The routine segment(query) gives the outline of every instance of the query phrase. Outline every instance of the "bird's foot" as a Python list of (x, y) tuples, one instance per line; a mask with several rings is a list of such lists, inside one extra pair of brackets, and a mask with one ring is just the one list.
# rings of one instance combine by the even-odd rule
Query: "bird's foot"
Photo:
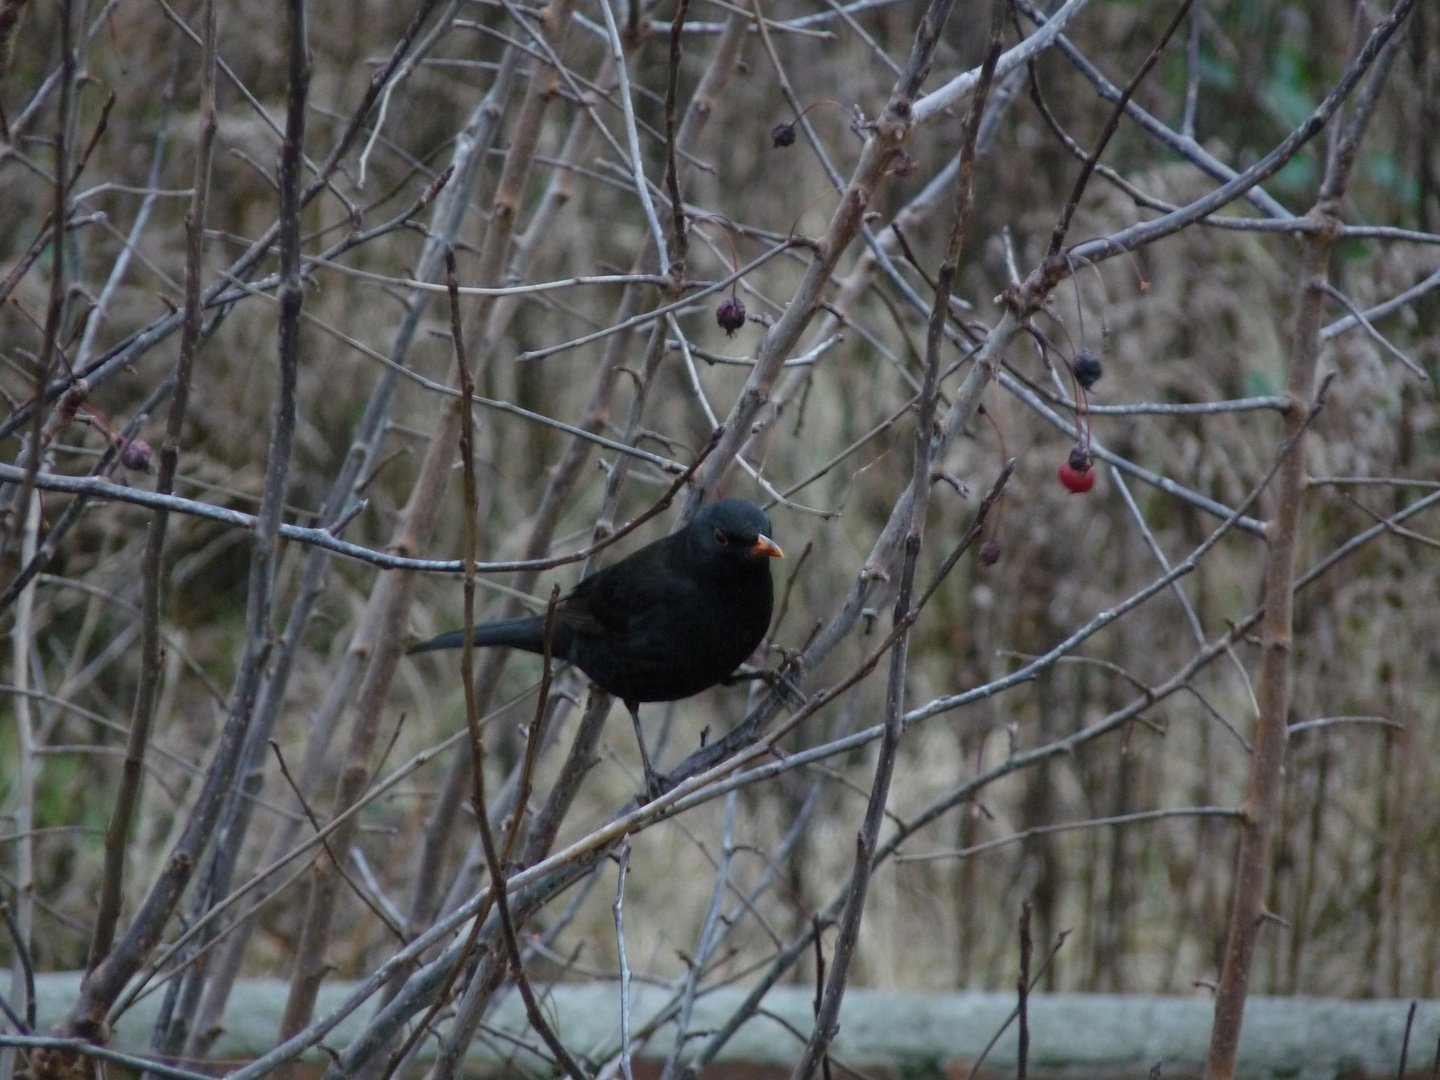
[(798, 708), (804, 705), (806, 699), (805, 695), (793, 678), (785, 672), (783, 667), (777, 670), (753, 668), (744, 665), (734, 673), (721, 681), (725, 684), (730, 685), (757, 680), (762, 681), (788, 704)]
[(664, 794), (671, 786), (666, 776), (655, 771), (647, 760), (645, 766), (644, 787), (641, 793), (642, 801), (647, 802), (655, 800)]

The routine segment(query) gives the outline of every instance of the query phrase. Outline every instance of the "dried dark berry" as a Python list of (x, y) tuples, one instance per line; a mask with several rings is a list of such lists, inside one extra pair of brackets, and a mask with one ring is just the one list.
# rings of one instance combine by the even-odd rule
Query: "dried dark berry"
[(735, 332), (744, 326), (746, 319), (746, 311), (744, 303), (738, 296), (732, 295), (721, 303), (716, 310), (716, 319), (721, 328), (725, 330), (728, 336), (733, 336)]
[(783, 122), (773, 127), (770, 134), (773, 148), (785, 148), (795, 144), (797, 137), (795, 125), (791, 123)]
[(125, 469), (135, 471), (144, 471), (149, 469), (152, 458), (152, 448), (145, 440), (133, 439), (126, 442), (120, 452), (120, 461)]
[(78, 380), (69, 387), (62, 397), (58, 407), (61, 417), (66, 420), (73, 419), (88, 396), (89, 390), (89, 383), (84, 380)]
[(1085, 493), (1093, 488), (1095, 477), (1093, 466), (1093, 459), (1089, 449), (1084, 443), (1078, 442), (1073, 447), (1066, 462), (1061, 465), (1058, 475), (1061, 483), (1073, 493)]
[(997, 540), (992, 538), (985, 541), (981, 546), (978, 553), (978, 558), (983, 565), (988, 567), (996, 564), (1002, 556), (1003, 548)]
[(1075, 378), (1082, 388), (1088, 392), (1103, 375), (1103, 367), (1100, 361), (1091, 350), (1083, 348), (1077, 352), (1072, 369)]

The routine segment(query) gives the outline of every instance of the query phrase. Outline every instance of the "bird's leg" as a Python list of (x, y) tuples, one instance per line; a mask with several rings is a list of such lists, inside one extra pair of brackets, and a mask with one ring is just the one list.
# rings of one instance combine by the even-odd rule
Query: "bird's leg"
[(638, 712), (638, 702), (626, 701), (626, 706), (631, 716), (644, 771), (644, 795), (647, 801), (652, 800), (664, 792), (664, 778), (654, 770), (648, 754)]

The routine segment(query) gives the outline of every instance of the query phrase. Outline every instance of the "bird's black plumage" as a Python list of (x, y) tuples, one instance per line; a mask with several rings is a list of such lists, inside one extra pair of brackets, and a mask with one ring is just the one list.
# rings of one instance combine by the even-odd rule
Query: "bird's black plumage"
[[(774, 607), (770, 557), (783, 554), (769, 536), (770, 522), (761, 509), (741, 499), (727, 499), (704, 506), (684, 528), (581, 580), (556, 606), (552, 655), (574, 664), (601, 688), (624, 701), (638, 727), (638, 703), (686, 699), (722, 681), (752, 654), (763, 639)], [(506, 646), (543, 654), (545, 616), (534, 615), (477, 625), (470, 633), (475, 646)], [(465, 631), (459, 629), (411, 647), (410, 653), (463, 647)]]

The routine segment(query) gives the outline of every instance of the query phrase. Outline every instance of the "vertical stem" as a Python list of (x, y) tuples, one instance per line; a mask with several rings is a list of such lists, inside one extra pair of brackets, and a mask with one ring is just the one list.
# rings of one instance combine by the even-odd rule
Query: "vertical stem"
[[(229, 708), (194, 805), (166, 861), (125, 934), (102, 961), (93, 967), (62, 1030), (94, 1039), (103, 1034), (106, 1015), (121, 991), (156, 947), (212, 837), (223, 806), (236, 781), (244, 741), (254, 710), (273, 631), (271, 620), (279, 531), (285, 502), (295, 425), (298, 376), (299, 321), (304, 294), (300, 284), (300, 178), (310, 67), (303, 0), (290, 0), (289, 91), (286, 131), (280, 154), (281, 222), (276, 233), (281, 239), (280, 323), (278, 337), (279, 386), (273, 411), (265, 474), (250, 552), (247, 589), (245, 646), (230, 695)], [(195, 299), (195, 329), (199, 328), (198, 264), (201, 227), (197, 217), (190, 240), (196, 271), (187, 285), (187, 306)], [(215, 19), (213, 0), (206, 6), (207, 75), (213, 88)], [(179, 427), (176, 423), (167, 434), (172, 470), (179, 446), (171, 445)], [(181, 379), (177, 376), (176, 399), (181, 395)]]
[(621, 1005), (620, 1028), (620, 1070), (626, 1080), (634, 1080), (631, 1058), (631, 1024), (630, 1005), (631, 975), (627, 959), (624, 929), (624, 894), (631, 847), (630, 837), (626, 835), (621, 841), (618, 858), (618, 877), (616, 897), (612, 907), (620, 966), (621, 983), (620, 988)]
[(1325, 295), (1324, 286), (1333, 240), (1324, 233), (1306, 241), (1287, 392), (1292, 404), (1284, 418), (1283, 439), (1294, 440), (1275, 478), (1275, 513), (1267, 528), (1267, 563), (1264, 583), (1260, 670), (1257, 692), (1259, 708), (1252, 737), (1251, 771), (1242, 810), (1234, 892), (1221, 977), (1216, 992), (1215, 1016), (1206, 1071), (1208, 1080), (1232, 1080), (1256, 942), (1265, 914), (1273, 832), (1281, 788), (1289, 701), (1289, 669), (1292, 644), (1294, 566), (1305, 481), (1306, 407), (1313, 393), (1319, 346), (1319, 330)]
[(648, 182), (644, 173), (643, 158), (628, 72), (624, 45), (610, 3), (606, 0), (599, 5), (608, 31), (613, 67), (619, 81), (618, 94), (626, 131), (630, 166), (637, 197), (651, 232), (651, 239), (659, 259), (661, 274), (671, 274), (670, 257), (666, 248), (664, 235), (650, 195)]
[[(105, 865), (87, 966), (92, 969), (109, 954), (120, 912), (126, 844), (143, 785), (143, 761), (155, 712), (161, 675), (160, 608), (162, 597), (161, 564), (169, 512), (157, 509), (151, 519), (141, 563), (142, 588), (140, 674), (119, 790), (107, 829), (105, 845)], [(206, 0), (202, 18), (202, 45), (200, 121), (191, 200), (185, 221), (186, 243), (185, 304), (175, 382), (159, 457), (156, 492), (171, 494), (178, 465), (179, 444), (189, 400), (194, 359), (201, 340), (203, 309), (201, 282), (204, 231), (214, 139), (217, 127), (215, 106), (216, 18), (214, 0)]]
[[(336, 815), (351, 806), (369, 783), (370, 760), (378, 735), (386, 694), (400, 657), (401, 628), (415, 591), (414, 575), (406, 573), (385, 574), (372, 593), (366, 615), (367, 624), (373, 628), (372, 651), (356, 694), (351, 735), (332, 805)], [(526, 181), (529, 176), (556, 73), (537, 69), (531, 75), (527, 92), (514, 122), (510, 145), (492, 203), (489, 223), (476, 263), (476, 279), (487, 285), (503, 280), (503, 271)], [(328, 946), (339, 882), (334, 867), (323, 857), (317, 861), (301, 935), (299, 953), (281, 1032), (284, 1039), (306, 1025), (327, 970), (324, 954)], [(413, 553), (421, 549), (434, 529), (448, 477), (452, 448), (458, 443), (462, 409), (452, 399), (443, 406), (391, 546), (393, 550)], [(572, 0), (553, 0), (541, 18), (548, 49), (560, 56), (570, 24)], [(480, 297), (473, 307), (472, 320), (484, 330), (495, 307), (495, 297)], [(334, 835), (333, 850), (346, 850), (356, 827), (352, 821)]]
[(943, 328), (949, 317), (951, 289), (967, 230), (972, 204), (973, 161), (977, 133), (1000, 52), (1003, 9), (998, 1), (992, 5), (992, 36), (962, 137), (963, 165), (956, 183), (955, 206), (945, 257), (938, 274), (927, 337), (924, 378), (918, 404), (913, 442), (910, 510), (904, 542), (904, 554), (893, 616), (896, 627), (904, 627), (891, 652), (885, 702), (885, 726), (864, 821), (856, 841), (856, 856), (832, 964), (810, 1038), (791, 1080), (810, 1080), (837, 1033), (840, 1008), (853, 960), (890, 786), (904, 728), (904, 696), (910, 636), (907, 621), (912, 620), (912, 595), (928, 506), (932, 468), (937, 446), (934, 434)]
[[(29, 690), (29, 659), (33, 636), (33, 607), (35, 584), (32, 579), (18, 599), (12, 637), (12, 680), (16, 689), (14, 697), (17, 763), (15, 803), (10, 820), (14, 831), (14, 933), (16, 938), (9, 998), (12, 1007), (22, 1015), (31, 1007), (26, 970), (26, 952), (31, 952), (34, 906), (34, 813), (36, 772), (38, 760), (34, 752), (34, 735)], [(28, 496), (22, 538), (22, 561), (28, 563), (33, 557), (37, 545), (41, 512), (39, 493), (32, 490)], [(17, 1050), (6, 1047), (0, 1054), (0, 1080), (12, 1080)]]
[[(33, 479), (39, 469), (44, 437), (44, 411), (40, 406), (59, 350), (66, 293), (65, 236), (68, 203), (69, 147), (70, 119), (76, 71), (76, 59), (72, 37), (72, 12), (70, 0), (62, 0), (59, 6), (60, 40), (62, 71), (54, 138), (54, 182), (51, 215), (52, 236), (50, 245), (52, 264), (45, 329), (35, 368), (35, 404), (29, 450), (26, 456), (26, 480), (14, 505), (21, 519), (17, 524), (23, 527), (31, 496)], [(8, 543), (9, 529), (0, 530), (0, 539)]]
[[(317, 549), (310, 552), (266, 681), (247, 740), (242, 793), (231, 801), (233, 811), (221, 828), (238, 848), (244, 841), (262, 779), (262, 764), (303, 634), (322, 588), (329, 555)], [(494, 139), (517, 65), (514, 50), (507, 50), (493, 85), (465, 123), (451, 159), (452, 178), (433, 206), (429, 238), (416, 265), (416, 279), (433, 279), (445, 246), (456, 238), (479, 174), (479, 166)], [(352, 437), (351, 447), (323, 505), (321, 521), (337, 522), (358, 497), (355, 483), (373, 467), (384, 434), (395, 387), (429, 302), (429, 292), (413, 290), (389, 351), (392, 365), (377, 384)], [(372, 633), (365, 624), (357, 631), (312, 720), (298, 782), (301, 798), (312, 798), (328, 765), (324, 761), (338, 724), (340, 710), (360, 676), (360, 657), (369, 655)], [(192, 1022), (184, 1051), (186, 1057), (198, 1057), (220, 1032), (220, 1019), (257, 922), (240, 916), (222, 947), (196, 1019)], [(279, 821), (256, 865), (270, 865), (292, 846), (301, 820), (298, 815)], [(233, 856), (212, 871), (208, 894), (219, 897), (235, 870)]]
[(677, 284), (684, 279), (687, 245), (685, 211), (680, 192), (676, 156), (676, 113), (680, 64), (682, 57), (682, 35), (690, 0), (679, 0), (672, 22), (670, 37), (669, 70), (665, 103), (666, 159), (665, 185), (671, 202), (672, 231), (669, 269)]
[(1022, 903), (1020, 923), (1020, 968), (1017, 983), (1018, 1005), (1017, 1080), (1026, 1080), (1030, 1039), (1028, 1008), (1028, 1001), (1031, 982), (1030, 968), (1033, 951), (1033, 942), (1031, 930), (1032, 908), (1030, 901)]
[(1332, 150), (1312, 215), (1324, 227), (1305, 236), (1286, 391), (1290, 404), (1283, 421), (1282, 446), (1289, 446), (1274, 479), (1275, 514), (1266, 529), (1267, 563), (1264, 583), (1258, 710), (1252, 740), (1251, 770), (1242, 807), (1234, 892), (1205, 1073), (1206, 1080), (1232, 1080), (1258, 934), (1265, 915), (1272, 842), (1282, 784), (1288, 719), (1290, 662), (1293, 643), (1293, 595), (1302, 498), (1306, 487), (1305, 456), (1309, 406), (1315, 390), (1330, 259), (1338, 238), (1336, 228), (1356, 151), (1402, 35), (1393, 34), (1383, 42), (1367, 82), (1357, 93), (1355, 110)]
[(1186, 138), (1194, 138), (1196, 112), (1198, 105), (1200, 78), (1200, 58), (1204, 19), (1204, 2), (1191, 5), (1189, 12), (1190, 23), (1186, 51), (1186, 87), (1180, 132)]

